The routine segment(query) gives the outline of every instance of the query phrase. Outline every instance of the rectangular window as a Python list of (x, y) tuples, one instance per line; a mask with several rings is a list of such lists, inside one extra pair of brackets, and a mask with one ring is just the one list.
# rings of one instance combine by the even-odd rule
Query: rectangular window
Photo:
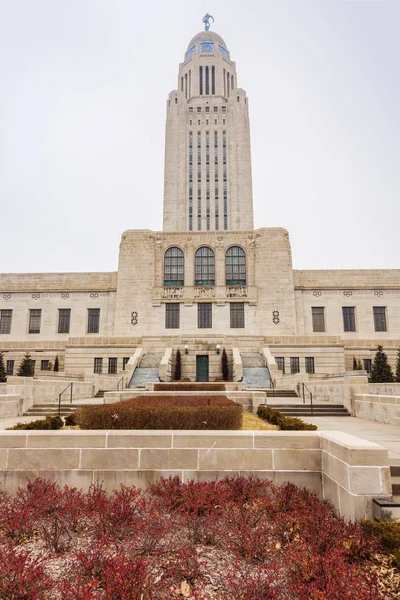
[(275, 358), (278, 369), (284, 374), (285, 374), (285, 358), (283, 357), (277, 357)]
[(197, 108), (197, 113), (201, 113), (201, 108), (199, 105)]
[(364, 370), (369, 374), (371, 373), (372, 367), (372, 360), (370, 359), (364, 359), (363, 362)]
[(324, 315), (325, 308), (323, 307), (312, 307), (312, 316), (313, 332), (325, 332), (325, 313)]
[(41, 360), (41, 371), (46, 371), (48, 370), (49, 360)]
[(295, 374), (300, 372), (299, 362), (299, 358), (297, 357), (292, 357), (291, 356), (290, 361), (291, 374)]
[(356, 330), (355, 319), (355, 307), (342, 307), (344, 332), (355, 332)]
[(212, 328), (212, 303), (198, 303), (198, 328)]
[(96, 308), (96, 309), (92, 308), (94, 309), (88, 309), (88, 333), (99, 333), (100, 315), (100, 309)]
[(31, 362), (31, 369), (32, 375), (33, 377), (35, 373), (35, 369), (36, 361), (34, 360), (29, 361)]
[(218, 111), (218, 106), (214, 106), (213, 111), (214, 109), (214, 113), (217, 113)]
[(245, 328), (244, 303), (235, 302), (230, 304), (230, 328)]
[(11, 332), (12, 314), (12, 309), (8, 309), (4, 310), (0, 310), (0, 334), (10, 334)]
[(386, 311), (386, 307), (374, 306), (373, 309), (374, 321), (375, 331), (378, 332), (386, 332), (387, 330)]
[(179, 329), (180, 325), (180, 303), (169, 303), (165, 305), (165, 328), (170, 329)]
[(6, 363), (6, 372), (7, 376), (13, 376), (14, 372), (14, 360), (7, 360)]
[(39, 334), (40, 332), (41, 322), (41, 318), (42, 310), (40, 309), (30, 309), (29, 324), (29, 334)]
[(108, 374), (117, 374), (117, 358), (109, 358), (108, 361)]
[(70, 323), (71, 309), (59, 309), (58, 329), (58, 333), (69, 333), (70, 331)]
[(205, 107), (205, 112), (208, 113), (210, 112), (210, 107), (208, 106)]
[(314, 374), (315, 372), (315, 370), (314, 357), (306, 357), (305, 360), (305, 365), (306, 373), (310, 374)]
[(125, 370), (126, 366), (130, 359), (130, 357), (124, 357), (123, 360), (123, 370)]
[(97, 374), (102, 374), (103, 370), (103, 358), (94, 358), (94, 373)]
[(191, 105), (189, 108), (189, 113), (193, 113), (193, 108)]
[(222, 106), (222, 112), (225, 113), (226, 113), (226, 106)]

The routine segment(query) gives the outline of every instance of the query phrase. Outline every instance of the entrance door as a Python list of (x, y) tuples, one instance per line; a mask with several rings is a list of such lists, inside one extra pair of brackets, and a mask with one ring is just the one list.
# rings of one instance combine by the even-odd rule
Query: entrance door
[(205, 355), (196, 355), (196, 382), (209, 382), (209, 357)]

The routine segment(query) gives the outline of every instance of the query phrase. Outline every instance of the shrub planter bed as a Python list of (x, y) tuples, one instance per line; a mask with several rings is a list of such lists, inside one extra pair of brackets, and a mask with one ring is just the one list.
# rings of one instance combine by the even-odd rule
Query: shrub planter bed
[(170, 383), (157, 383), (153, 384), (154, 391), (189, 391), (193, 392), (202, 391), (225, 391), (225, 383), (213, 383), (205, 382), (207, 383), (183, 382), (172, 382)]

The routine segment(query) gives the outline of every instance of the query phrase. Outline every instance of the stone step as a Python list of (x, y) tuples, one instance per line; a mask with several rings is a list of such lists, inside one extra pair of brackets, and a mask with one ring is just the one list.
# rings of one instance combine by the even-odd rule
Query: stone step
[(159, 368), (137, 368), (134, 373), (129, 384), (128, 388), (144, 388), (146, 383), (154, 383), (159, 381)]
[(350, 414), (344, 406), (339, 404), (319, 404), (313, 405), (312, 412), (310, 405), (298, 405), (276, 404), (268, 404), (268, 407), (275, 409), (282, 413), (283, 415), (292, 417), (317, 416), (326, 416), (339, 417), (350, 416)]
[(139, 368), (142, 369), (149, 369), (158, 368), (160, 364), (161, 360), (163, 356), (163, 353), (148, 353), (143, 355), (140, 361)]
[(255, 367), (243, 367), (243, 381), (248, 388), (266, 388), (270, 388), (271, 382), (268, 370), (264, 367), (253, 366)]
[(241, 357), (243, 368), (265, 368), (265, 360), (262, 354), (256, 353), (241, 353)]
[(276, 397), (295, 398), (299, 398), (294, 390), (276, 390), (268, 389), (267, 392), (267, 396), (270, 397)]
[(400, 495), (400, 476), (391, 476), (392, 489), (392, 493), (395, 495)]

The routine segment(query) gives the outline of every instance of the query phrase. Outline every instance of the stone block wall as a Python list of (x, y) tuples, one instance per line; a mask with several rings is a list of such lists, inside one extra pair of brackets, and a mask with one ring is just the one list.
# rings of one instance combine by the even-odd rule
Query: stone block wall
[(263, 477), (279, 484), (289, 481), (315, 491), (323, 498), (331, 500), (339, 514), (349, 519), (358, 519), (372, 516), (372, 497), (389, 498), (391, 491), (387, 450), (378, 445), (338, 432), (197, 431), (60, 431), (40, 432), (8, 431), (0, 432), (0, 485), (6, 490), (14, 493), (16, 486), (26, 485), (27, 478), (42, 477), (55, 480), (61, 485), (66, 484), (86, 489), (94, 482), (101, 481), (109, 492), (121, 484), (138, 486), (144, 488), (161, 477), (177, 476), (183, 481), (206, 481), (236, 475)]

